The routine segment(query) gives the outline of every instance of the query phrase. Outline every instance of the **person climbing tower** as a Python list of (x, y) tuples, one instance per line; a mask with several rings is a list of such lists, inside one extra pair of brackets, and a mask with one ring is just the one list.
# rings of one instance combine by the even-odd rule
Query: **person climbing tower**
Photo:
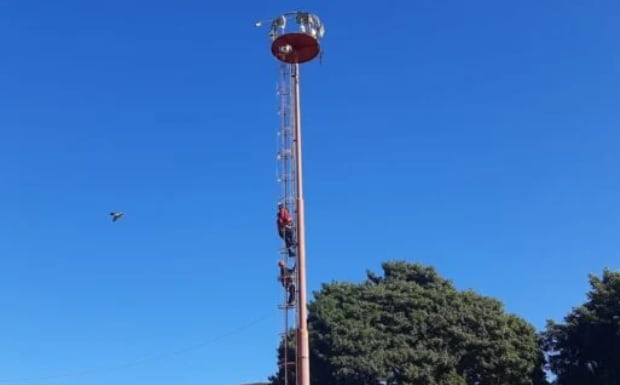
[(278, 206), (277, 221), (278, 234), (285, 242), (286, 248), (288, 251), (289, 257), (295, 256), (295, 253), (293, 249), (296, 245), (293, 235), (293, 221), (291, 216), (284, 204), (280, 203)]
[(294, 306), (295, 302), (295, 285), (293, 281), (293, 275), (295, 271), (295, 267), (291, 268), (287, 268), (285, 261), (281, 260), (277, 262), (280, 270), (279, 281), (282, 283), (283, 287), (287, 290), (288, 294), (288, 298), (287, 303), (288, 306)]

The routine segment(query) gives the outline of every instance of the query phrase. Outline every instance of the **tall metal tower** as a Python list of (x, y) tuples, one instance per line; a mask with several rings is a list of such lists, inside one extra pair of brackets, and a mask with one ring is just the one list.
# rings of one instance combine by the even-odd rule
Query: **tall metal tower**
[[(287, 360), (289, 325), (288, 309), (294, 308), (296, 317), (295, 342), (295, 361), (296, 385), (310, 385), (308, 332), (307, 325), (306, 257), (303, 188), (300, 95), (300, 64), (311, 61), (321, 53), (320, 42), (325, 32), (324, 27), (317, 15), (306, 12), (297, 11), (283, 14), (269, 21), (271, 25), (269, 32), (272, 54), (281, 62), (278, 86), (278, 93), (280, 97), (280, 116), (278, 160), (278, 180), (281, 185), (282, 195), (280, 201), (290, 213), (294, 213), (293, 226), (294, 252), (285, 246), (283, 253), (297, 258), (292, 275), (296, 289), (294, 307), (287, 303), (281, 307), (285, 312), (285, 330), (283, 335), (284, 357), (284, 382), (288, 385), (288, 364)], [(261, 26), (264, 22), (258, 22), (256, 26)]]

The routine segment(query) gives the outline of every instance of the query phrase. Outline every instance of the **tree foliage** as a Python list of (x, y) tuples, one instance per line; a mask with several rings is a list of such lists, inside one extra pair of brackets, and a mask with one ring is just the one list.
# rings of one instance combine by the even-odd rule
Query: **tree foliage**
[[(309, 320), (312, 383), (318, 385), (376, 385), (381, 381), (396, 385), (536, 385), (545, 383), (538, 338), (534, 328), (518, 317), (505, 313), (501, 303), (494, 299), (481, 296), (471, 291), (461, 292), (456, 290), (450, 282), (442, 278), (431, 268), (403, 262), (385, 262), (383, 266), (383, 277), (368, 271), (366, 280), (359, 284), (333, 282), (324, 284), (309, 307)], [(279, 375), (271, 379), (279, 385)]]
[(582, 305), (573, 309), (564, 319), (564, 324), (559, 324), (549, 321), (543, 337), (550, 368), (557, 377), (555, 381), (556, 385), (601, 385), (620, 384), (620, 273), (604, 270), (601, 280), (591, 274), (589, 278), (591, 289), (587, 295), (587, 301)]

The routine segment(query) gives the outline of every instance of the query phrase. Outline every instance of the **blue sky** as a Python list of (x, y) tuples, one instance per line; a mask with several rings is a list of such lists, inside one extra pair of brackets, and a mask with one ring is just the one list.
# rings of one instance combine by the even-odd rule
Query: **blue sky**
[[(275, 306), (283, 296), (276, 280), (279, 240), (275, 231), (277, 99), (275, 93), (278, 65), (270, 54), (266, 30), (254, 28), (254, 21), (299, 8), (317, 13), (326, 24), (323, 62), (303, 65), (302, 87), (309, 288), (316, 291), (324, 281), (361, 281), (367, 268), (378, 272), (383, 260), (400, 259), (432, 265), (460, 289), (470, 288), (503, 301), (507, 310), (518, 314), (540, 329), (549, 317), (557, 320), (586, 298), (587, 274), (619, 268), (620, 132), (620, 3), (612, 0), (490, 1), (408, 1), (347, 5), (340, 2), (263, 1), (233, 2), (179, 1), (4, 1), (0, 3), (0, 198), (2, 205), (0, 256), (0, 383), (65, 385), (84, 384), (235, 384), (264, 379), (275, 371), (275, 351), (283, 319)], [(112, 210), (123, 210), (127, 216), (113, 225), (107, 215)]]

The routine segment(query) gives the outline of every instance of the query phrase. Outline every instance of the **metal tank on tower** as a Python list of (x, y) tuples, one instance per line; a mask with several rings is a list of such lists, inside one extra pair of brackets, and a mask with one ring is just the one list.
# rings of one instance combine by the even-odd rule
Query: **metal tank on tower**
[[(283, 335), (284, 354), (282, 358), (283, 378), (285, 385), (289, 385), (289, 369), (292, 365), (296, 378), (295, 385), (310, 385), (308, 332), (307, 328), (306, 255), (303, 188), (301, 119), (300, 98), (300, 64), (311, 61), (321, 54), (321, 40), (325, 32), (325, 28), (318, 16), (307, 12), (298, 11), (285, 13), (271, 20), (257, 22), (256, 26), (271, 25), (268, 34), (271, 41), (271, 51), (274, 57), (280, 61), (280, 71), (277, 90), (280, 104), (279, 108), (280, 124), (278, 131), (278, 175), (277, 179), (281, 189), (278, 207), (278, 230), (283, 243), (281, 251), (285, 258), (280, 264), (280, 279), (285, 289), (284, 304), (279, 307), (284, 310), (285, 329)], [(296, 323), (293, 340), (295, 357), (291, 362), (288, 361), (289, 333), (289, 310), (294, 310)]]

